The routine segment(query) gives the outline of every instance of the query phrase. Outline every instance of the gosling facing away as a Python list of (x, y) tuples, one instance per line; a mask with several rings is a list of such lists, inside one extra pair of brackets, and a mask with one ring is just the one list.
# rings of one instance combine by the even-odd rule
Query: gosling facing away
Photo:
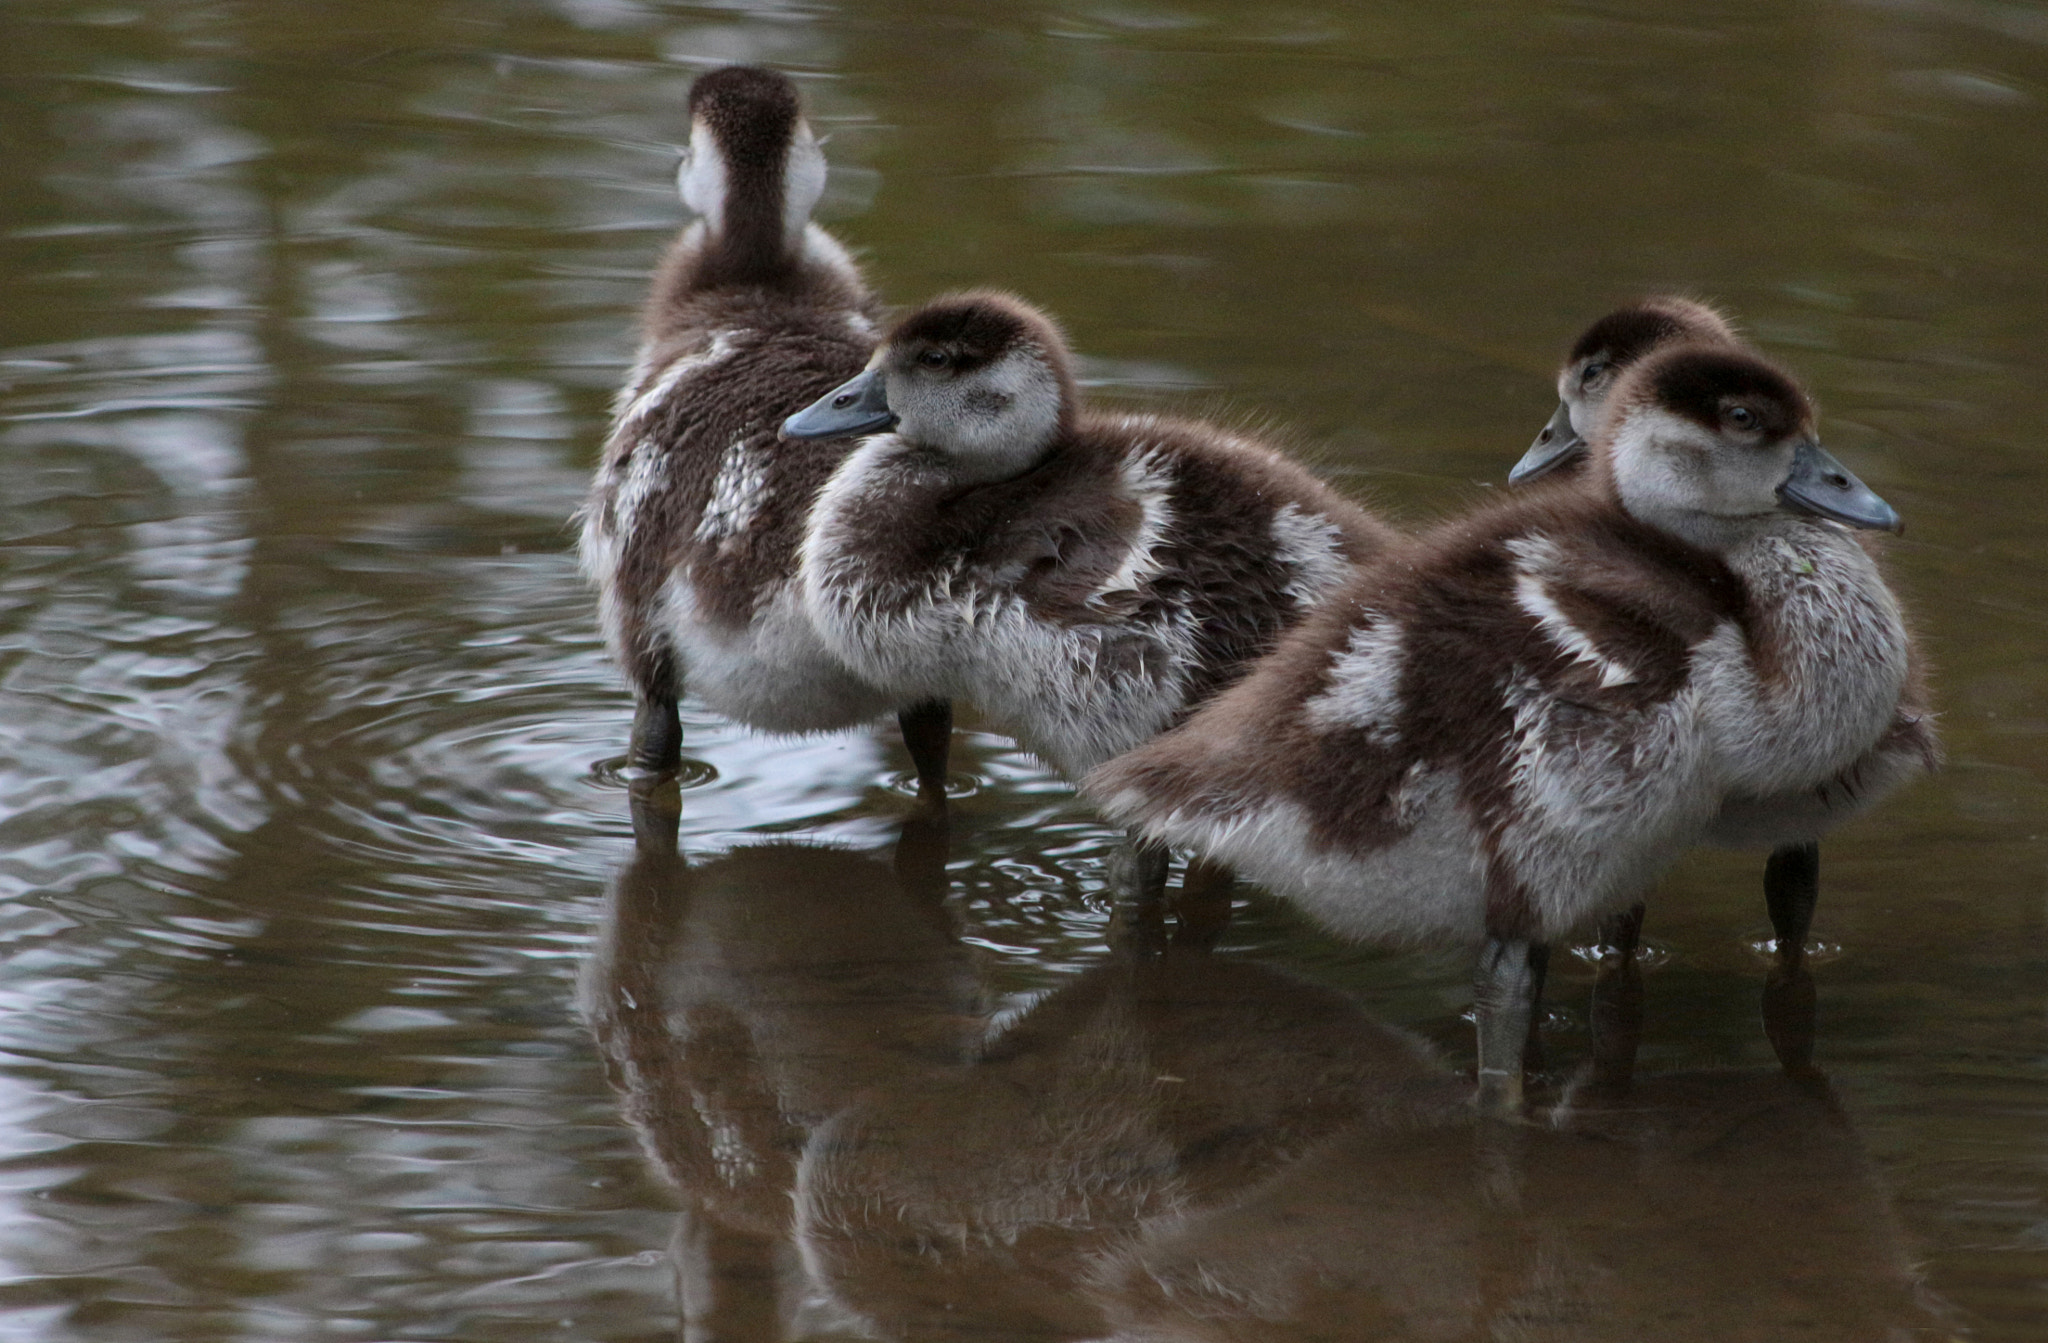
[(874, 347), (876, 304), (844, 249), (809, 217), (824, 188), (827, 166), (789, 79), (771, 70), (732, 66), (700, 77), (690, 94), (691, 137), (678, 177), (683, 203), (699, 217), (680, 234), (658, 269), (645, 307), (639, 356), (616, 401), (612, 430), (583, 513), (580, 551), (584, 570), (598, 589), (600, 618), (608, 646), (633, 687), (638, 702), (629, 761), (644, 770), (672, 769), (681, 755), (678, 703), (685, 682), (712, 710), (773, 733), (846, 728), (898, 708), (924, 796), (941, 797), (951, 717), (946, 704), (898, 700), (853, 672), (816, 637), (801, 609), (796, 557), (816, 495), (852, 448), (850, 443), (780, 443), (776, 431), (785, 416), (862, 369)]
[(1093, 773), (1085, 787), (1109, 815), (1151, 839), (1190, 847), (1296, 900), (1336, 931), (1365, 938), (1483, 940), (1478, 1001), (1481, 1104), (1497, 1112), (1519, 1108), (1524, 1048), (1544, 945), (1572, 929), (1631, 904), (1685, 848), (1706, 838), (1729, 799), (1815, 788), (1840, 775), (1890, 731), (1908, 683), (1908, 639), (1897, 602), (1847, 527), (1896, 528), (1896, 514), (1819, 447), (1809, 401), (1789, 377), (1746, 351), (1697, 343), (1658, 351), (1622, 376), (1594, 438), (1595, 487), (1537, 486), (1437, 528), (1370, 565), (1248, 677), (1173, 732)]

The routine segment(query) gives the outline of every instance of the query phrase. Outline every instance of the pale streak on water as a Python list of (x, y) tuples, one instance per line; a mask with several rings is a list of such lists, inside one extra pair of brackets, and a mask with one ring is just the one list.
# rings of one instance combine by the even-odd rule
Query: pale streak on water
[[(0, 1339), (605, 1338), (851, 1336), (1312, 1337), (1316, 1310), (1358, 1312), (1408, 1283), (1406, 1338), (1501, 1282), (1565, 1284), (1515, 1317), (1530, 1337), (1578, 1337), (1599, 1309), (1705, 1310), (1710, 1337), (1769, 1325), (1773, 1284), (1738, 1248), (1783, 1223), (1829, 1247), (1834, 1320), (1910, 1257), (1956, 1314), (1919, 1335), (2048, 1339), (2048, 954), (2044, 935), (2042, 361), (2048, 349), (2048, 13), (2035, 4), (1896, 0), (1780, 6), (1243, 7), (1209, 3), (659, 5), (637, 1), (25, 4), (0, 18), (0, 1217)], [(1671, 1196), (1559, 1145), (1523, 1151), (1516, 1245), (1470, 1254), (1504, 1157), (1419, 1137), (1391, 1166), (1373, 1136), (1414, 1039), (1462, 1059), (1463, 959), (1339, 946), (1257, 896), (1242, 901), (1212, 977), (1238, 997), (1179, 1019), (1117, 973), (1101, 873), (1109, 836), (1060, 784), (992, 735), (965, 735), (944, 904), (887, 869), (905, 811), (891, 733), (768, 742), (692, 712), (688, 749), (717, 775), (684, 796), (682, 868), (634, 848), (624, 797), (594, 766), (621, 746), (627, 711), (568, 556), (569, 532), (648, 265), (674, 221), (671, 150), (692, 73), (724, 60), (774, 61), (801, 75), (836, 167), (826, 212), (895, 299), (971, 282), (1013, 286), (1063, 315), (1097, 392), (1277, 424), (1349, 490), (1424, 518), (1495, 482), (1550, 411), (1546, 368), (1579, 323), (1632, 291), (1683, 286), (1725, 301), (1822, 399), (1830, 444), (1910, 519), (1896, 563), (1939, 669), (1951, 768), (1826, 849), (1819, 1054), (1841, 1114), (1777, 1100), (1775, 1139), (1737, 1142), (1699, 1221), (1734, 1238), (1675, 1265), (1601, 1241), (1597, 1221), (1645, 1246), (1694, 1244), (1625, 1200)], [(1702, 856), (1653, 902), (1644, 1071), (1703, 1132), (1754, 1099), (1772, 1060), (1754, 1019), (1763, 924), (1753, 860)], [(954, 1258), (830, 1233), (843, 1187), (963, 1247)], [(606, 992), (623, 984), (711, 1014), (697, 1055)], [(1586, 972), (1562, 966), (1552, 1050), (1584, 1054)], [(725, 1193), (672, 1190), (642, 1141), (703, 1153)], [(1766, 1179), (1791, 1181), (1810, 1217), (1734, 1205)], [(1306, 1081), (1294, 1053), (1322, 1048), (1353, 1072)], [(671, 1047), (681, 1093), (635, 1088)], [(1246, 1064), (1238, 1031), (1290, 1021)], [(1219, 1294), (1184, 1312), (1190, 1262)], [(1390, 1171), (1434, 1196), (1403, 1214)], [(776, 1217), (803, 1208), (809, 1260)], [(965, 1062), (994, 1033), (1010, 1061)]]

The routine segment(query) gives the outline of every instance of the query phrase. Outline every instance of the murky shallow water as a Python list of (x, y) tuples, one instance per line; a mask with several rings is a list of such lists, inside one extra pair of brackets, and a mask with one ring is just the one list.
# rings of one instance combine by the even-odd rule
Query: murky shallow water
[[(1474, 1300), (1530, 1337), (1802, 1337), (2048, 1338), (2048, 1000), (2041, 372), (2048, 357), (2048, 8), (2003, 0), (1725, 6), (1243, 7), (1214, 3), (678, 6), (615, 1), (21, 4), (0, 11), (0, 791), (0, 1338), (647, 1338), (860, 1336), (1280, 1338), (1467, 1336)], [(593, 768), (620, 747), (627, 717), (566, 549), (646, 267), (674, 221), (670, 150), (691, 73), (736, 58), (801, 72), (836, 164), (830, 214), (894, 298), (967, 282), (1011, 285), (1063, 314), (1100, 391), (1283, 420), (1347, 488), (1419, 518), (1496, 481), (1550, 408), (1546, 367), (1586, 317), (1641, 288), (1687, 286), (1725, 300), (1822, 398), (1832, 445), (1909, 517), (1896, 565), (1940, 668), (1951, 768), (1826, 849), (1818, 1056), (1831, 1090), (1777, 1083), (1756, 1014), (1765, 933), (1754, 860), (1701, 856), (1656, 897), (1642, 1069), (1663, 1109), (1498, 1151), (1432, 1110), (1435, 1078), (1464, 1057), (1465, 961), (1341, 946), (1250, 895), (1213, 959), (1128, 972), (1101, 886), (1107, 834), (1058, 782), (987, 735), (955, 746), (978, 789), (955, 806), (944, 897), (890, 867), (907, 812), (891, 733), (772, 743), (695, 715), (688, 748), (717, 774), (682, 797), (681, 861), (634, 845), (625, 795)], [(1553, 999), (1553, 1053), (1584, 1054), (1589, 967), (1568, 961)], [(1897, 1293), (1907, 1261), (1955, 1314), (1939, 1320)], [(987, 1065), (960, 1060), (991, 1031), (1006, 1043)]]

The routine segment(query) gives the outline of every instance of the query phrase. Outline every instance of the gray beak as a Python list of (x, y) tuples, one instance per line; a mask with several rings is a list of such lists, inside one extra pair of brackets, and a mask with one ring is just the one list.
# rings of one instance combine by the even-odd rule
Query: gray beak
[(1538, 435), (1531, 447), (1509, 472), (1508, 479), (1511, 484), (1520, 484), (1540, 477), (1582, 454), (1587, 446), (1586, 440), (1573, 428), (1568, 405), (1561, 401), (1556, 411)]
[(1790, 475), (1777, 491), (1781, 504), (1794, 511), (1815, 514), (1858, 528), (1901, 532), (1904, 525), (1895, 510), (1815, 442), (1811, 440), (1801, 443), (1795, 451)]
[(863, 372), (783, 422), (781, 432), (784, 437), (796, 439), (824, 439), (884, 431), (894, 426), (898, 420), (887, 404), (884, 376), (878, 366)]

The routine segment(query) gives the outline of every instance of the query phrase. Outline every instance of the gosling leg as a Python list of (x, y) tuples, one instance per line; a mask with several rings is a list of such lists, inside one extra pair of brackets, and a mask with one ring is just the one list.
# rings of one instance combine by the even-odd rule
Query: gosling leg
[(952, 727), (952, 710), (949, 700), (931, 700), (904, 708), (898, 712), (899, 727), (915, 768), (919, 800), (928, 803), (943, 803), (946, 798), (946, 775)]
[(1475, 984), (1478, 1048), (1478, 1106), (1483, 1115), (1501, 1118), (1518, 1118), (1522, 1110), (1526, 1056), (1542, 975), (1540, 965), (1548, 950), (1530, 940), (1489, 935), (1481, 953)]
[(1771, 854), (1766, 864), (1765, 893), (1777, 943), (1776, 961), (1767, 973), (1763, 991), (1762, 1013), (1766, 1034), (1786, 1074), (1797, 1076), (1812, 1072), (1817, 1000), (1815, 985), (1806, 960), (1806, 942), (1818, 896), (1819, 857), (1817, 843), (1783, 846)]
[(1165, 946), (1165, 890), (1170, 864), (1170, 852), (1165, 846), (1130, 833), (1110, 856), (1108, 867), (1109, 886), (1116, 905), (1115, 922), (1128, 930), (1139, 950), (1156, 953)]
[(1131, 833), (1113, 858), (1113, 884), (1121, 894), (1143, 905), (1158, 906), (1162, 903), (1171, 861), (1169, 848)]
[(1806, 941), (1818, 898), (1819, 856), (1817, 843), (1785, 845), (1774, 851), (1767, 861), (1765, 876), (1765, 896), (1777, 943), (1777, 955), (1780, 966), (1789, 969), (1804, 963)]
[(629, 812), (637, 851), (642, 857), (673, 862), (679, 858), (679, 826), (681, 811), (681, 799), (674, 779), (661, 777), (644, 777), (631, 780), (628, 786)]
[(681, 759), (682, 733), (677, 699), (671, 694), (643, 694), (638, 697), (628, 752), (628, 764), (635, 769), (658, 773), (671, 771), (677, 768)]
[(1783, 846), (1769, 855), (1765, 876), (1766, 899), (1777, 942), (1776, 962), (1767, 973), (1763, 991), (1762, 1014), (1766, 1034), (1786, 1074), (1797, 1076), (1812, 1072), (1817, 1000), (1815, 985), (1806, 960), (1806, 942), (1818, 896), (1819, 857), (1817, 843)]

